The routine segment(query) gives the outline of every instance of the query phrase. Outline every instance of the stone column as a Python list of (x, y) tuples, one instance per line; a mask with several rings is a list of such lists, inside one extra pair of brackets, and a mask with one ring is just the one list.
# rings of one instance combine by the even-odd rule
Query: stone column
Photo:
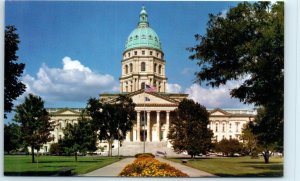
[(161, 125), (160, 127), (160, 111), (157, 111), (157, 119), (156, 117), (157, 121), (157, 141), (160, 141), (160, 131), (161, 133), (160, 129)]
[(169, 131), (170, 123), (169, 116), (170, 112), (168, 110), (166, 113), (166, 135), (165, 139), (167, 140), (167, 136)]
[(150, 141), (150, 135), (151, 137), (150, 126), (151, 126), (150, 123), (150, 111), (147, 111), (147, 141), (151, 142)]
[(141, 141), (140, 136), (140, 111), (137, 111), (137, 141), (141, 142), (139, 141)]

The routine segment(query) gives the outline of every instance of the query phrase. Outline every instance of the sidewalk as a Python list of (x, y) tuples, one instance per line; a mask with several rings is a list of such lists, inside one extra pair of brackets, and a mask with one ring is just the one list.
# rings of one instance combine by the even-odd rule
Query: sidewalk
[(168, 164), (179, 170), (180, 170), (184, 173), (185, 173), (191, 177), (217, 177), (217, 176), (200, 170), (192, 168), (193, 167), (189, 167), (179, 163), (174, 162), (164, 159), (161, 157), (156, 157), (155, 159), (159, 160), (160, 161)]
[(104, 167), (93, 171), (85, 174), (81, 176), (100, 176), (107, 177), (114, 176), (118, 176), (118, 175), (123, 169), (126, 165), (131, 163), (136, 159), (134, 158), (127, 158), (123, 159), (110, 165)]

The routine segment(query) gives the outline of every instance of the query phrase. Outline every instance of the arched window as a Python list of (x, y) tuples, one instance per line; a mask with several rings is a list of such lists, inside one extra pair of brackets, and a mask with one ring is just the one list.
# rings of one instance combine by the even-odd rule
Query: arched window
[(162, 66), (160, 65), (159, 64), (158, 70), (159, 74), (161, 74), (161, 70)]
[(218, 123), (216, 123), (215, 132), (218, 132)]
[(129, 73), (128, 72), (128, 65), (125, 65), (125, 74)]
[(154, 65), (154, 72), (156, 72), (157, 66), (156, 62)]
[(141, 89), (144, 89), (145, 87), (145, 82), (142, 82), (141, 85)]
[(146, 64), (147, 63), (143, 62), (141, 64), (141, 71), (145, 71), (146, 69)]
[(222, 130), (224, 133), (225, 131), (225, 123), (223, 123)]
[(133, 70), (133, 66), (131, 62), (130, 64), (130, 72), (134, 71)]

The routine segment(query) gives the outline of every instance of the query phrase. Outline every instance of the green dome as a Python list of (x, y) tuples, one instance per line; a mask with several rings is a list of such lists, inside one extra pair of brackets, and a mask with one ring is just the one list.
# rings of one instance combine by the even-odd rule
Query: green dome
[(161, 50), (161, 43), (158, 36), (155, 31), (151, 28), (149, 26), (148, 19), (147, 21), (148, 16), (146, 11), (144, 7), (142, 7), (142, 9), (140, 13), (140, 19), (138, 25), (138, 27), (131, 32), (127, 39), (125, 46), (125, 51), (130, 49), (137, 48), (143, 48), (141, 47), (147, 48), (151, 48)]

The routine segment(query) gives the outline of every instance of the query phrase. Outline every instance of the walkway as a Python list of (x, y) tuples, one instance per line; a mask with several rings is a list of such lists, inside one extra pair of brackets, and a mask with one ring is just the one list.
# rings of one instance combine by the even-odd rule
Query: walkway
[[(137, 158), (126, 158), (107, 166), (93, 171), (83, 175), (81, 176), (101, 176), (105, 177), (118, 176), (118, 175), (123, 169), (126, 165), (131, 163)], [(187, 174), (191, 177), (217, 177), (217, 176), (206, 172), (189, 167), (179, 163), (174, 162), (164, 159), (161, 157), (155, 157), (155, 159), (159, 160), (159, 161), (167, 163), (172, 166), (181, 171)]]
[(164, 159), (161, 157), (155, 157), (155, 159), (159, 160), (159, 161), (167, 163), (177, 169), (182, 171), (182, 172), (187, 174), (188, 175), (190, 176), (188, 177), (217, 177), (217, 176), (200, 170), (192, 168), (193, 167), (189, 167), (179, 163), (174, 162)]
[(126, 165), (131, 163), (136, 159), (134, 158), (126, 158), (119, 161), (109, 165), (93, 171), (85, 174), (81, 176), (105, 176), (103, 177), (112, 176), (118, 176), (118, 175), (123, 169)]

